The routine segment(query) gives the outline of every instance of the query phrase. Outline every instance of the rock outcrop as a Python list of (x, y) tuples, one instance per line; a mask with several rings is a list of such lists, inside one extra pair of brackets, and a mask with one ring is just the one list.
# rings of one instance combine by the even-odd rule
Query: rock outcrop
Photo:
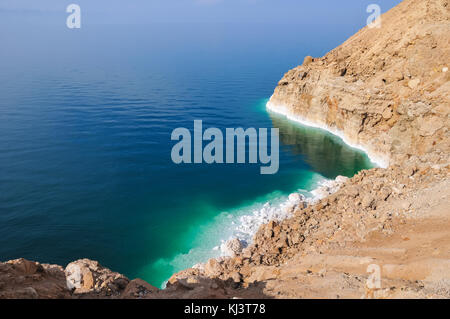
[(56, 265), (42, 264), (22, 259), (16, 259), (4, 263), (0, 263), (0, 299), (9, 298), (21, 298), (25, 299), (48, 298), (62, 298), (60, 299), (70, 298), (70, 293), (66, 285), (66, 280), (63, 267)]
[(63, 299), (80, 298), (139, 298), (159, 291), (160, 290), (139, 279), (130, 280), (124, 276), (101, 266), (98, 262), (87, 259), (83, 259), (69, 263), (65, 269), (58, 265), (43, 264), (23, 259), (17, 259), (0, 264), (0, 298), (19, 298), (36, 299), (59, 298)]
[(130, 281), (124, 276), (101, 266), (98, 262), (87, 259), (82, 259), (70, 263), (65, 267), (65, 272), (67, 288), (71, 290), (76, 294), (90, 293), (94, 292), (99, 294), (110, 295), (118, 294), (126, 288)]

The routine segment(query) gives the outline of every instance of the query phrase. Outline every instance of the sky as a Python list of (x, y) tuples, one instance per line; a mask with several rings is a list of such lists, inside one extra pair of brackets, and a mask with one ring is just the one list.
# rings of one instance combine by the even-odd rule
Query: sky
[(329, 0), (217, 0), (69, 0), (0, 0), (0, 25), (11, 25), (19, 21), (32, 24), (50, 24), (65, 20), (68, 14), (64, 11), (68, 5), (73, 3), (81, 6), (83, 22), (87, 25), (92, 24), (138, 24), (161, 23), (225, 23), (246, 24), (250, 23), (311, 25), (312, 24), (346, 24), (357, 21), (365, 21), (369, 15), (366, 11), (368, 4), (379, 4), (383, 13), (402, 1), (398, 0), (347, 0), (343, 1)]

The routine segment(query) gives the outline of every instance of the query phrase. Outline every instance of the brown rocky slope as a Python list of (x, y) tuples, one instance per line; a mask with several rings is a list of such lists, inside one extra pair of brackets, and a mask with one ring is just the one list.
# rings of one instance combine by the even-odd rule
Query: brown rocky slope
[[(259, 229), (251, 246), (243, 250), (237, 249), (234, 257), (209, 260), (206, 264), (173, 275), (166, 289), (160, 291), (141, 280), (130, 280), (89, 260), (78, 260), (65, 268), (20, 260), (0, 263), (0, 298), (289, 298), (450, 298), (450, 219), (449, 110), (450, 74), (447, 69), (450, 58), (450, 5), (448, 0), (406, 0), (382, 16), (381, 29), (364, 28), (339, 47), (321, 58), (306, 57), (303, 65), (287, 72), (279, 83), (268, 105), (270, 109), (298, 120), (321, 126), (338, 133), (348, 142), (365, 148), (371, 156), (386, 166), (361, 172), (349, 180), (341, 179), (339, 190), (321, 200), (306, 206), (302, 203), (296, 206), (290, 218), (280, 222), (271, 222)], [(370, 285), (370, 270), (379, 269), (381, 285)]]
[(449, 27), (450, 9), (448, 0), (407, 0), (382, 16), (380, 28), (365, 28), (350, 38), (342, 45), (321, 58), (306, 57), (303, 65), (288, 71), (280, 82), (268, 104), (269, 108), (275, 111), (319, 125), (340, 133), (352, 144), (364, 146), (371, 156), (387, 164), (391, 162), (398, 163), (414, 155), (436, 162), (442, 157), (445, 162), (447, 155), (445, 151), (449, 149), (448, 126), (450, 75), (448, 71), (449, 55)]

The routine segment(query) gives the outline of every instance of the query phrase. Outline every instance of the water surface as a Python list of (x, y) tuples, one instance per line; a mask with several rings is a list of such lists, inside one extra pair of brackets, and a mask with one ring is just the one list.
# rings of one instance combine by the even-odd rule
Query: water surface
[[(47, 263), (65, 264), (79, 258), (90, 258), (130, 277), (140, 277), (158, 286), (174, 272), (218, 254), (213, 248), (235, 232), (239, 216), (250, 214), (268, 201), (278, 202), (294, 191), (309, 191), (322, 180), (342, 175), (350, 176), (371, 165), (365, 155), (344, 145), (339, 139), (319, 130), (306, 128), (266, 111), (265, 104), (283, 73), (295, 66), (307, 55), (322, 55), (346, 37), (352, 30), (319, 34), (319, 39), (281, 26), (204, 26), (195, 25), (87, 26), (75, 33), (39, 24), (30, 29), (11, 24), (10, 32), (0, 31), (4, 50), (0, 51), (0, 260), (23, 257)], [(179, 127), (193, 128), (194, 119), (202, 119), (204, 127), (268, 127), (280, 127), (280, 169), (277, 175), (259, 175), (260, 165), (174, 165), (170, 158), (172, 129)]]

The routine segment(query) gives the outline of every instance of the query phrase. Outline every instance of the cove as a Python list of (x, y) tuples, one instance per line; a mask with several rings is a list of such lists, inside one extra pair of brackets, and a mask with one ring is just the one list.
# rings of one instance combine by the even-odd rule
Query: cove
[[(265, 103), (285, 71), (298, 64), (302, 56), (328, 51), (334, 42), (345, 40), (344, 36), (328, 29), (320, 34), (320, 44), (307, 34), (297, 42), (298, 33), (282, 27), (254, 27), (222, 29), (192, 25), (181, 28), (122, 26), (88, 26), (86, 19), (81, 29), (73, 34), (77, 40), (67, 38), (67, 33), (37, 25), (32, 36), (27, 29), (3, 36), (12, 49), (0, 51), (0, 79), (5, 85), (0, 86), (0, 241), (1, 260), (24, 258), (45, 263), (65, 265), (80, 258), (98, 260), (101, 264), (130, 278), (139, 277), (159, 287), (175, 272), (220, 255), (222, 241), (236, 235), (249, 240), (258, 224), (269, 218), (265, 204), (276, 207), (293, 191), (308, 195), (318, 184), (339, 175), (352, 176), (358, 171), (373, 166), (366, 155), (343, 144), (341, 140), (325, 132), (303, 127), (265, 111)], [(235, 163), (223, 165), (176, 165), (171, 158), (171, 133), (178, 127), (191, 128), (195, 119), (202, 119), (204, 127), (215, 127), (226, 133), (226, 128), (279, 128), (279, 171), (275, 174), (260, 174), (260, 165)], [(205, 38), (218, 39), (215, 45), (205, 46)], [(52, 51), (42, 49), (41, 43), (58, 50)], [(169, 43), (166, 39), (180, 39)]]

